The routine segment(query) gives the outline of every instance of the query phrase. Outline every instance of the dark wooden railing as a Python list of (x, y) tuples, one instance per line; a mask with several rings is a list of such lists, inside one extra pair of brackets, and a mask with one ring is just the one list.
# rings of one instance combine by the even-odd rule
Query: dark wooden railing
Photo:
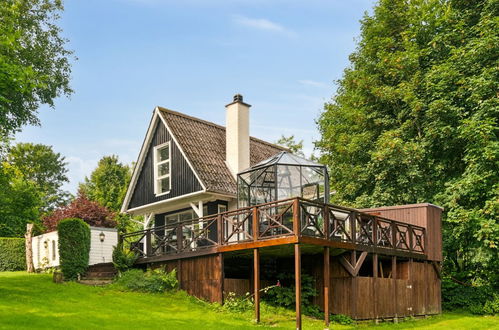
[(425, 254), (425, 228), (360, 212), (354, 209), (316, 202), (299, 198), (292, 198), (229, 211), (182, 222), (152, 228), (145, 230), (121, 235), (120, 239), (124, 246), (136, 252), (142, 257), (150, 257), (168, 254), (175, 254), (199, 251), (203, 249), (272, 239), (289, 236), (308, 237), (355, 244), (357, 246), (367, 246), (421, 254)]

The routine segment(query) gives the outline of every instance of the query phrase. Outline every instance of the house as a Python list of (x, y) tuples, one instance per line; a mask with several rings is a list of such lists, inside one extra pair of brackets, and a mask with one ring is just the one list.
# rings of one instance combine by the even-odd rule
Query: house
[[(118, 241), (118, 237), (117, 230), (113, 228), (94, 227), (90, 226), (90, 241), (89, 266), (112, 262), (112, 252)], [(32, 237), (33, 264), (35, 269), (38, 270), (60, 266), (58, 243), (58, 231), (53, 231)]]
[(346, 314), (355, 319), (395, 319), (407, 316), (435, 314), (441, 312), (440, 289), (440, 265), (442, 257), (440, 219), (442, 208), (431, 204), (421, 204), (359, 210), (329, 204), (329, 174), (325, 166), (292, 154), (284, 148), (249, 136), (249, 118), (250, 108), (241, 95), (235, 95), (233, 101), (226, 106), (226, 127), (160, 107), (155, 107), (121, 211), (143, 217), (144, 230), (119, 236), (124, 245), (140, 254), (137, 264), (146, 267), (163, 267), (168, 270), (177, 269), (181, 288), (191, 294), (209, 301), (223, 303), (224, 296), (229, 292), (240, 294), (253, 291), (255, 302), (255, 318), (259, 320), (259, 306), (262, 285), (276, 282), (282, 274), (294, 274), (296, 293), (296, 328), (301, 328), (301, 273), (312, 275), (318, 295), (313, 300), (325, 313), (325, 322), (329, 322), (329, 313)]

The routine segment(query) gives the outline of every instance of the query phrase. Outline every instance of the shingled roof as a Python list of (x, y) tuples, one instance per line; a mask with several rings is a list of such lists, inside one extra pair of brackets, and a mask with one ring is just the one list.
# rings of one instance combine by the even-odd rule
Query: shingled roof
[[(161, 107), (158, 107), (159, 111), (178, 143), (180, 147), (184, 152), (204, 185), (207, 191), (211, 192), (234, 195), (236, 194), (237, 190), (236, 182), (225, 162), (226, 158), (226, 138), (225, 127), (203, 120)], [(257, 139), (250, 136), (250, 167), (282, 151), (286, 151), (286, 148)]]

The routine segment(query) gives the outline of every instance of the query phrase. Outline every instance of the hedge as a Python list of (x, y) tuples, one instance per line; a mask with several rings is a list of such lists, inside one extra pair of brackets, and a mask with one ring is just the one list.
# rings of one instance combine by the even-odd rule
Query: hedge
[(25, 242), (25, 238), (0, 238), (0, 271), (11, 271), (26, 270)]
[(61, 220), (58, 225), (58, 244), (60, 260), (60, 267), (65, 280), (73, 280), (78, 278), (78, 275), (83, 275), (88, 267), (90, 247), (90, 226), (80, 219), (73, 218)]

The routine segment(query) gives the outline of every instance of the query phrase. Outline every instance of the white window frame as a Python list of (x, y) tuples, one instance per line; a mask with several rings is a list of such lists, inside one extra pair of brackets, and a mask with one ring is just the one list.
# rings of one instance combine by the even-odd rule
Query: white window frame
[[(154, 155), (153, 159), (154, 161), (154, 190), (155, 196), (160, 196), (165, 195), (170, 193), (171, 189), (171, 141), (162, 144), (154, 147), (153, 151)], [(158, 161), (158, 150), (163, 148), (168, 146), (169, 152), (168, 160)], [(159, 181), (166, 178), (169, 178), (169, 186), (167, 192), (160, 192)], [(159, 176), (158, 170), (159, 166), (168, 162), (169, 170), (167, 175)]]

